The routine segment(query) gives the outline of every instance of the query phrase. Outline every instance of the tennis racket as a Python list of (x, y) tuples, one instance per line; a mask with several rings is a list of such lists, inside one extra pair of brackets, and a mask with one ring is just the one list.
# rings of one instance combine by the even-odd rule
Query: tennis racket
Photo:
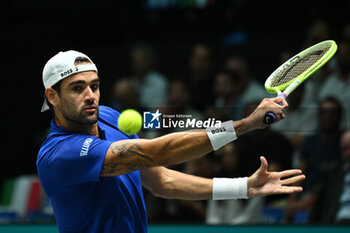
[[(267, 79), (265, 83), (265, 89), (270, 93), (277, 93), (277, 97), (283, 97), (285, 98), (292, 92), (302, 83), (331, 59), (337, 50), (337, 44), (332, 40), (328, 40), (319, 43), (308, 48), (294, 56), (284, 63), (273, 72)], [(265, 116), (264, 123), (271, 124), (275, 121), (276, 117), (274, 113), (268, 112)]]

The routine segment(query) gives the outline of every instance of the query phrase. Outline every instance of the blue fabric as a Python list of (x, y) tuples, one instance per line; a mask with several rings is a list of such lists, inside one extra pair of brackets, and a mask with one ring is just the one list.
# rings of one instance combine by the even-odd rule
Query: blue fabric
[(45, 191), (51, 200), (54, 210), (58, 228), (60, 232), (120, 232), (124, 233), (139, 232), (147, 232), (147, 218), (139, 171), (112, 177), (99, 177), (107, 150), (112, 142), (138, 137), (136, 135), (128, 136), (118, 130), (117, 121), (120, 113), (105, 106), (100, 106), (98, 123), (102, 140), (88, 134), (73, 133), (58, 126), (52, 121), (50, 133), (40, 149), (36, 163), (39, 177)]

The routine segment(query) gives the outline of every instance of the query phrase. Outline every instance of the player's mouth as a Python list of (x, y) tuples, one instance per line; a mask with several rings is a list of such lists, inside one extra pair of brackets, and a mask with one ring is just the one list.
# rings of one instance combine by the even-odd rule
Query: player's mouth
[(97, 106), (93, 105), (88, 105), (90, 106), (86, 106), (83, 110), (85, 111), (83, 112), (91, 113), (95, 113), (97, 109)]

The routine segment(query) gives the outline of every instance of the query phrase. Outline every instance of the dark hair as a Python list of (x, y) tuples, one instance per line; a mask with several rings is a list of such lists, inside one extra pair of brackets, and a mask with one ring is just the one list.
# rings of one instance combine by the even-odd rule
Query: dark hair
[[(50, 113), (53, 118), (54, 118), (55, 115), (54, 110), (52, 105), (47, 98), (46, 94), (44, 94), (44, 97), (49, 108)], [(60, 81), (55, 84), (56, 85), (51, 86), (58, 94), (60, 97), (61, 85), (61, 84), (63, 80), (60, 80)]]
[(331, 102), (336, 105), (336, 112), (341, 118), (343, 111), (343, 109), (341, 104), (339, 100), (336, 98), (332, 96), (327, 96), (321, 100), (319, 104), (319, 109), (321, 108), (322, 104), (326, 103), (327, 102)]
[(91, 61), (86, 57), (85, 57), (80, 56), (76, 58), (74, 62), (74, 65), (78, 65), (82, 63), (91, 63)]
[[(78, 65), (84, 63), (91, 63), (91, 61), (86, 57), (85, 57), (80, 56), (76, 58), (74, 62), (74, 65)], [(61, 86), (63, 79), (61, 80), (52, 86), (51, 86), (58, 94), (60, 97)], [(52, 105), (47, 98), (46, 94), (44, 94), (44, 97), (46, 101), (49, 108), (51, 114), (54, 119), (54, 117), (55, 115), (54, 110)]]

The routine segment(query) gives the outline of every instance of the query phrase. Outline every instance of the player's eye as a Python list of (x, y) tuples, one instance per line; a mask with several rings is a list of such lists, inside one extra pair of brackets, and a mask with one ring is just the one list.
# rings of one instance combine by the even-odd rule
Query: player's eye
[(94, 91), (98, 90), (99, 88), (99, 84), (92, 84), (91, 86), (91, 90)]
[(72, 90), (76, 92), (81, 92), (82, 91), (82, 87), (80, 86), (73, 86)]

